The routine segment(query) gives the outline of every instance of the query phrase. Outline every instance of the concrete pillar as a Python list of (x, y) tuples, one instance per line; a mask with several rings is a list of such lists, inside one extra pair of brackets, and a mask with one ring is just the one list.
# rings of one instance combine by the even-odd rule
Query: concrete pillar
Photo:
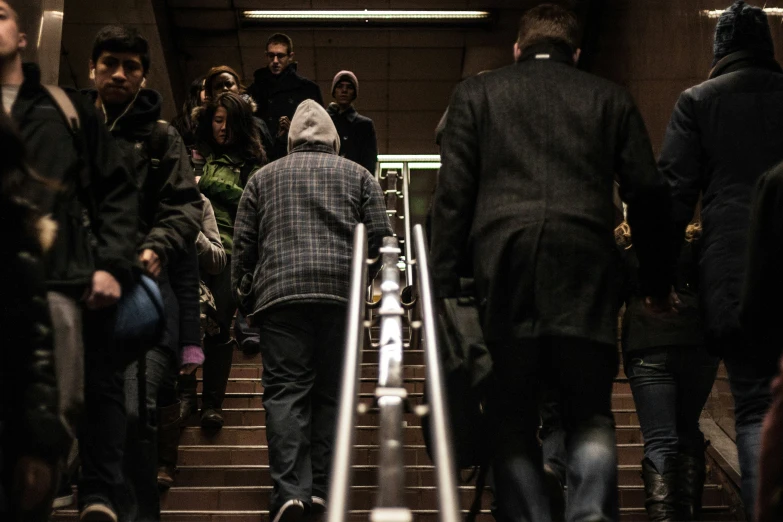
[(20, 16), (21, 28), (27, 35), (28, 41), (28, 47), (24, 57), (25, 61), (34, 61), (40, 65), (42, 76), (42, 83), (47, 84), (58, 84), (60, 64), (60, 54), (64, 7), (64, 0), (24, 0), (26, 1), (12, 3)]
[(163, 97), (162, 117), (169, 121), (178, 113), (172, 92), (172, 86), (160, 36), (153, 4), (155, 0), (67, 0), (62, 33), (63, 55), (60, 65), (60, 84), (80, 88), (92, 87), (88, 69), (94, 37), (101, 27), (111, 24), (125, 25), (136, 28), (150, 43), (151, 67), (147, 77), (147, 87), (160, 92)]

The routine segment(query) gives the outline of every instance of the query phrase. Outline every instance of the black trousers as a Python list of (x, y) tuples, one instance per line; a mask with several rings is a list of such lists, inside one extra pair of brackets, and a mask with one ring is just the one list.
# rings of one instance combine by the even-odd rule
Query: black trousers
[(262, 378), (264, 389), (263, 401), (266, 414), (266, 431), (269, 450), (269, 462), (273, 488), (270, 510), (272, 517), (284, 502), (297, 498), (309, 506), (312, 495), (327, 499), (343, 361), (347, 306), (337, 303), (300, 303), (276, 306), (264, 312), (259, 319), (263, 371)]

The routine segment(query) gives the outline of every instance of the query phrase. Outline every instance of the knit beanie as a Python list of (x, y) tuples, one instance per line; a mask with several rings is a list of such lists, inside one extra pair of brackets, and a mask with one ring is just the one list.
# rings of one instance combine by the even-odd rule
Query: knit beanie
[(749, 51), (759, 56), (774, 58), (774, 48), (766, 14), (761, 8), (748, 5), (743, 0), (739, 0), (720, 15), (715, 31), (713, 68), (723, 57), (739, 51)]
[(344, 70), (337, 73), (334, 78), (332, 83), (331, 90), (331, 95), (334, 96), (334, 92), (337, 85), (340, 81), (348, 81), (353, 84), (355, 92), (354, 100), (358, 95), (358, 91), (359, 87), (357, 78), (353, 72), (346, 70)]

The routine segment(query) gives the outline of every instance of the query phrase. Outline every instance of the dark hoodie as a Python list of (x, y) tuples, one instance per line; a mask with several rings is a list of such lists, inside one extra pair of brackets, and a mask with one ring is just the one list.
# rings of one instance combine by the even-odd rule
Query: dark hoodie
[(266, 124), (276, 144), (271, 151), (267, 151), (270, 161), (286, 155), (287, 135), (277, 137), (279, 119), (285, 115), (291, 120), (300, 103), (307, 99), (311, 99), (323, 106), (323, 100), (320, 89), (317, 84), (297, 74), (297, 63), (292, 63), (279, 75), (273, 75), (267, 67), (256, 70), (254, 74), (254, 83), (246, 90), (258, 104), (257, 114)]
[[(21, 135), (33, 170), (60, 186), (53, 201), (42, 205), (43, 210), (51, 213), (58, 226), (58, 234), (46, 261), (47, 286), (49, 290), (65, 293), (76, 299), (82, 296), (95, 270), (109, 271), (123, 286), (130, 284), (133, 253), (133, 233), (137, 225), (137, 192), (119, 150), (100, 121), (94, 107), (83, 97), (75, 93), (69, 94), (80, 116), (80, 131), (75, 140), (66, 122), (40, 84), (40, 70), (36, 64), (24, 64), (25, 79), (11, 115)], [(90, 211), (90, 232), (96, 243), (95, 248), (91, 248), (89, 239), (84, 232), (83, 207)], [(90, 185), (86, 188), (81, 179), (85, 173)], [(82, 171), (82, 163), (87, 163), (86, 171)]]
[[(160, 159), (160, 167), (150, 177), (150, 141), (161, 111), (161, 95), (154, 90), (142, 89), (131, 108), (116, 120), (107, 122), (107, 126), (119, 145), (125, 160), (134, 176), (140, 191), (139, 208), (138, 250), (151, 249), (158, 255), (165, 266), (194, 242), (199, 231), (203, 204), (196, 186), (187, 150), (180, 135), (173, 126), (167, 125), (166, 146), (161, 149), (165, 152)], [(91, 90), (86, 93), (94, 103), (97, 99), (97, 91)]]

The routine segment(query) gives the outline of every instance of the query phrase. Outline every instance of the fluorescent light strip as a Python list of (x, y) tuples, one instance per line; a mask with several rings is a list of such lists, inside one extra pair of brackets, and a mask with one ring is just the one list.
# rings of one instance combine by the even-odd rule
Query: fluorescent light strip
[[(709, 18), (719, 18), (726, 10), (703, 10), (701, 13)], [(783, 8), (763, 8), (763, 11), (769, 16), (776, 16), (783, 17)]]
[(402, 155), (386, 154), (381, 154), (377, 156), (379, 162), (440, 162), (441, 160), (440, 155), (434, 154), (423, 154), (419, 155), (415, 154)]
[(306, 20), (335, 21), (339, 20), (346, 21), (421, 21), (425, 20), (438, 21), (490, 20), (490, 13), (486, 11), (464, 11), (430, 10), (424, 11), (390, 10), (247, 10), (242, 13), (244, 18), (250, 20), (289, 21), (302, 21)]

